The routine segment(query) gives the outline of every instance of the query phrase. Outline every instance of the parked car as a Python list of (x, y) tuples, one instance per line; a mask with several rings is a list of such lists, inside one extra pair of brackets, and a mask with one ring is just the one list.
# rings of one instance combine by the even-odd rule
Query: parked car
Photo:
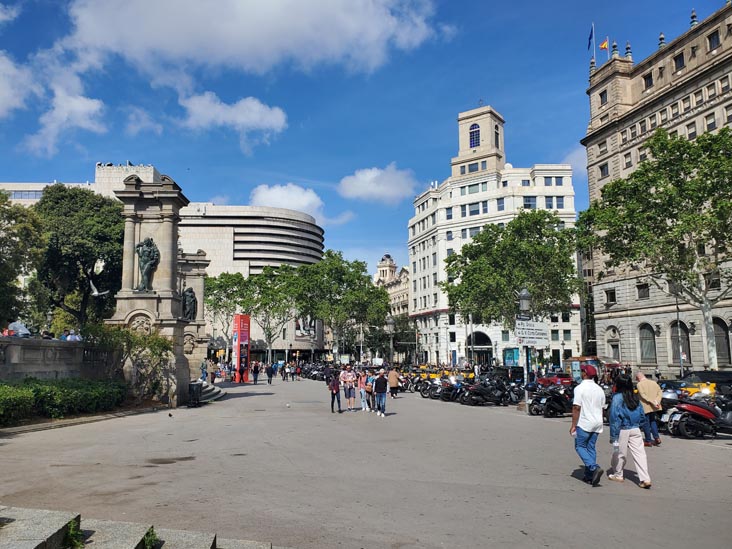
[(556, 385), (565, 385), (567, 386), (573, 384), (573, 379), (571, 374), (562, 372), (552, 373), (551, 374), (537, 379), (537, 383), (543, 386)]

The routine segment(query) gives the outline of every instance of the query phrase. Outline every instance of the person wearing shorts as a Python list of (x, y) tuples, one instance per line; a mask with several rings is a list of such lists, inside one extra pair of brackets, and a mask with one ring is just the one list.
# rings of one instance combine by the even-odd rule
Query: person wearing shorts
[(355, 374), (352, 370), (350, 363), (340, 374), (340, 380), (344, 389), (344, 396), (346, 400), (348, 411), (355, 411), (355, 388), (356, 378)]

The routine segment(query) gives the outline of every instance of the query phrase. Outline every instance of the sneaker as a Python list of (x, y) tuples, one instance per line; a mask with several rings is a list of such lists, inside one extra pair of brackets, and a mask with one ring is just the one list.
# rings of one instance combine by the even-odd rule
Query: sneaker
[(616, 474), (608, 473), (607, 476), (610, 480), (618, 482), (624, 482), (624, 478), (623, 477)]
[(383, 419), (385, 417), (385, 415), (383, 412), (380, 414)]
[(592, 479), (591, 483), (593, 487), (598, 486), (604, 472), (601, 467), (597, 467), (593, 472)]
[(651, 483), (647, 481), (644, 481), (639, 483), (639, 487), (640, 487), (644, 489), (650, 489), (652, 485), (651, 484)]

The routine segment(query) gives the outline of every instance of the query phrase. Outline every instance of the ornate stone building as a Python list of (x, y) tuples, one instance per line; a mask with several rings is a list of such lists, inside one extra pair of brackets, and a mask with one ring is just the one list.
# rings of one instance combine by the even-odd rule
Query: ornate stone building
[[(699, 134), (732, 125), (732, 3), (728, 1), (726, 5), (701, 22), (692, 10), (689, 30), (669, 43), (661, 33), (657, 51), (637, 63), (633, 60), (630, 43), (625, 46), (625, 53), (621, 56), (616, 43), (612, 44), (611, 59), (600, 67), (591, 62), (588, 94), (590, 102), (590, 121), (582, 144), (586, 147), (590, 201), (600, 199), (602, 186), (615, 179), (627, 177), (646, 156), (644, 145), (656, 128), (664, 128), (671, 134), (694, 140)], [(631, 364), (664, 371), (670, 368), (678, 369), (680, 357), (693, 368), (702, 368), (708, 361), (701, 313), (682, 302), (678, 303), (652, 284), (630, 265), (627, 269), (607, 270), (602, 257), (596, 255), (584, 261), (584, 273), (593, 297), (595, 334), (597, 353)], [(732, 317), (732, 300), (726, 300), (715, 309), (714, 331), (720, 367), (731, 365), (729, 328)]]
[(390, 314), (393, 316), (408, 314), (409, 292), (409, 270), (406, 266), (399, 269), (391, 256), (387, 253), (382, 258), (377, 266), (377, 273), (374, 277), (374, 285), (383, 287), (388, 292), (390, 303)]

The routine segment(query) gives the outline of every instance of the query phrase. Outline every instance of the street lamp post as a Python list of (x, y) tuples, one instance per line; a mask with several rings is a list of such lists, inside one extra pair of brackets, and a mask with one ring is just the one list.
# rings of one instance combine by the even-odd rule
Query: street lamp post
[(391, 366), (393, 367), (393, 350), (394, 345), (393, 342), (393, 338), (395, 330), (395, 322), (392, 316), (390, 314), (386, 320), (386, 330), (390, 337), (390, 359), (389, 361)]
[(565, 346), (565, 342), (563, 339), (560, 344), (561, 347), (559, 361), (560, 371), (564, 372), (563, 361), (563, 357)]
[[(520, 345), (520, 357), (523, 369), (523, 379), (525, 390), (525, 406), (528, 415), (530, 405), (529, 400), (528, 389), (526, 388), (528, 384), (527, 352), (528, 348), (524, 345)], [(519, 310), (523, 318), (524, 318), (530, 315), (531, 305), (531, 295), (527, 289), (523, 288), (519, 293), (518, 297), (519, 299)]]

